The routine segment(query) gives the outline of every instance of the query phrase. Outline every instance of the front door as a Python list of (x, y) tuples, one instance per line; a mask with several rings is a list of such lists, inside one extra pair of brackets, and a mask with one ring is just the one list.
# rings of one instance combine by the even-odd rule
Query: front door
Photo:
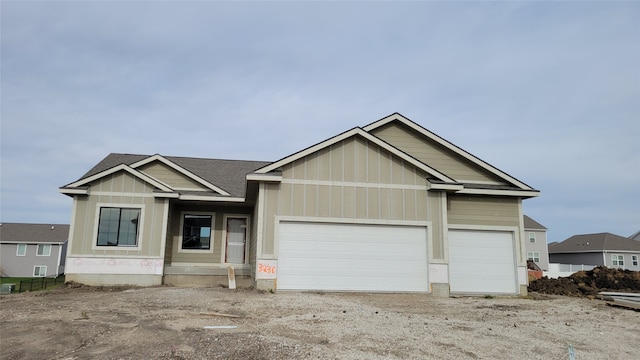
[(247, 235), (247, 218), (240, 218), (230, 217), (227, 218), (226, 231), (226, 250), (225, 263), (244, 264), (245, 260), (245, 250)]

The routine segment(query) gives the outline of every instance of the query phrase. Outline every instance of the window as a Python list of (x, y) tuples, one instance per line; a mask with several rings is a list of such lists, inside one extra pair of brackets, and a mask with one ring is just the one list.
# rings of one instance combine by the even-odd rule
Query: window
[(126, 208), (104, 207), (100, 209), (97, 242), (97, 246), (137, 246), (138, 229), (141, 210), (138, 208)]
[(532, 260), (537, 263), (541, 262), (540, 261), (540, 256), (539, 252), (528, 252), (527, 256), (528, 260)]
[(624, 259), (623, 255), (619, 254), (616, 254), (612, 255), (612, 265), (615, 266), (624, 266)]
[(639, 265), (638, 256), (636, 255), (632, 255), (632, 264), (635, 268), (636, 267)]
[(49, 244), (38, 244), (37, 247), (37, 256), (50, 256), (51, 252), (51, 245)]
[(189, 250), (211, 250), (211, 238), (212, 216), (210, 215), (196, 214), (183, 214), (182, 241), (182, 249)]
[(34, 269), (33, 276), (36, 277), (45, 277), (46, 275), (47, 270), (47, 266), (35, 266)]
[(529, 239), (530, 243), (535, 243), (536, 239), (535, 237), (535, 233), (533, 232), (529, 232)]
[(26, 252), (27, 244), (17, 244), (16, 256), (25, 256), (26, 254)]

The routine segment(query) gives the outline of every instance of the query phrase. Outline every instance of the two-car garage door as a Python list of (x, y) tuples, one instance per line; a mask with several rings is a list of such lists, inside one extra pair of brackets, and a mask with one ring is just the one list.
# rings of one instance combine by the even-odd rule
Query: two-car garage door
[(424, 292), (428, 291), (427, 264), (427, 228), (419, 226), (402, 226), (300, 222), (281, 222), (279, 226), (278, 257), (278, 288), (294, 290), (365, 291), (385, 291)]

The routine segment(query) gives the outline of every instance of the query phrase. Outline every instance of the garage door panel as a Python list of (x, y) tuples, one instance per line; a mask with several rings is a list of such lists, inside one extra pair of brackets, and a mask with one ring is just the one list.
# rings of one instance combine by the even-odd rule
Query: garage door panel
[(449, 230), (449, 258), (450, 284), (451, 292), (472, 293), (517, 293), (515, 259), (513, 236), (512, 232), (492, 231)]
[(426, 227), (371, 225), (283, 222), (279, 229), (279, 251), (278, 288), (282, 289), (354, 291), (417, 291), (424, 292), (428, 290), (427, 269), (427, 248)]

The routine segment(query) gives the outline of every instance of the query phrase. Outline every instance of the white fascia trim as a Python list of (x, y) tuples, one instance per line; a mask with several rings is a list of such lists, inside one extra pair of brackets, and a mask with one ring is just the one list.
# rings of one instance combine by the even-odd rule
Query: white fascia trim
[(455, 191), (459, 191), (464, 189), (463, 185), (461, 184), (434, 184), (430, 183), (429, 186), (429, 190), (438, 190)]
[(230, 202), (244, 202), (246, 198), (235, 197), (213, 196), (208, 196), (188, 194), (180, 194), (178, 199), (182, 200), (205, 201)]
[(539, 196), (540, 192), (538, 191), (530, 191), (508, 190), (501, 190), (479, 189), (471, 189), (465, 188), (455, 193), (460, 194), (470, 194), (493, 195), (507, 196), (530, 197), (535, 197)]
[(59, 192), (63, 194), (70, 195), (87, 195), (88, 193), (88, 189), (81, 189), (77, 188), (73, 189), (65, 188), (59, 188)]
[(505, 173), (450, 142), (442, 138), (403, 116), (397, 113), (395, 113), (364, 127), (364, 130), (368, 132), (382, 126), (395, 120), (399, 121), (432, 140), (486, 170), (508, 181), (508, 182), (523, 188), (521, 189), (533, 190), (531, 187)]
[(443, 181), (455, 184), (455, 180), (441, 173), (398, 149), (365, 131), (361, 128), (354, 128), (350, 130), (296, 153), (255, 171), (255, 173), (264, 174), (277, 169), (284, 165), (292, 162), (309, 155), (348, 138), (358, 135), (375, 144), (414, 166)]
[(172, 192), (173, 190), (170, 186), (148, 175), (134, 169), (129, 166), (124, 164), (119, 165), (88, 177), (68, 185), (65, 187), (78, 187), (89, 183), (104, 177), (115, 173), (120, 171), (124, 171), (158, 188), (163, 191)]
[(247, 181), (254, 181), (275, 182), (281, 182), (283, 178), (281, 175), (277, 175), (257, 174), (248, 174), (246, 177)]
[(179, 198), (180, 194), (175, 192), (169, 193), (164, 193), (154, 192), (153, 195), (153, 197), (158, 198), (175, 198), (175, 199)]
[(184, 175), (206, 187), (223, 195), (230, 195), (229, 193), (216, 186), (178, 165), (158, 154), (156, 154), (132, 164), (130, 165), (134, 169), (146, 164), (150, 163), (154, 161), (159, 161), (175, 170)]

